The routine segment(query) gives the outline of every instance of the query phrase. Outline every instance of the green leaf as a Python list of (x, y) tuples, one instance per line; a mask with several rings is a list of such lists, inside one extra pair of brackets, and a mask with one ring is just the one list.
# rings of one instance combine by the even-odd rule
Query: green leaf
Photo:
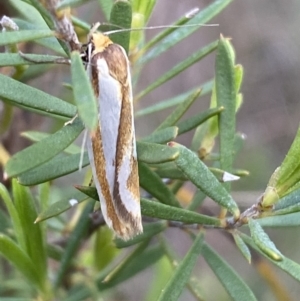
[(117, 268), (113, 270), (111, 274), (107, 275), (104, 279), (103, 277), (98, 277), (97, 284), (99, 290), (101, 290), (109, 288), (114, 287), (118, 284), (121, 283), (137, 274), (142, 271), (151, 266), (160, 259), (163, 254), (162, 249), (158, 246), (151, 247), (145, 250), (145, 243), (143, 243), (122, 262)]
[(217, 45), (216, 41), (212, 43), (199, 50), (191, 55), (189, 57), (178, 64), (161, 76), (140, 93), (138, 95), (136, 98), (139, 99), (143, 97), (151, 91), (155, 89), (171, 79), (179, 74), (209, 54), (216, 49)]
[(29, 41), (47, 37), (54, 36), (56, 32), (49, 30), (21, 30), (19, 31), (14, 31), (0, 32), (0, 46), (2, 46), (12, 44)]
[[(281, 215), (277, 215), (268, 217), (264, 217), (260, 219), (257, 220), (259, 224), (263, 227), (291, 227), (300, 226), (300, 212), (294, 212), (296, 213), (292, 213)], [(298, 208), (300, 211), (299, 207)]]
[[(286, 184), (286, 182), (291, 182), (291, 177), (293, 174), (293, 178), (297, 175), (298, 175), (297, 179), (298, 181), (300, 177), (299, 166), (299, 162), (300, 140), (300, 126), (295, 137), (295, 138), (285, 158), (280, 167), (278, 174), (278, 180), (276, 186), (279, 190), (279, 186), (282, 185)], [(295, 177), (295, 181), (296, 183), (296, 179)]]
[[(187, 287), (195, 298), (200, 301), (204, 300), (203, 294), (199, 284), (199, 280), (195, 277), (191, 276), (187, 284)], [(177, 256), (174, 251), (170, 248), (170, 244), (167, 243), (165, 239), (160, 239), (161, 242), (165, 251), (165, 252), (170, 264), (172, 265), (174, 269), (178, 267), (178, 263), (179, 261), (177, 258)], [(164, 287), (165, 286), (162, 286), (160, 291), (162, 291)], [(167, 278), (170, 279), (171, 275)], [(194, 239), (195, 235), (193, 235)], [(173, 275), (173, 271), (171, 271), (172, 273)]]
[[(187, 23), (190, 19), (194, 17), (195, 15), (199, 10), (198, 8), (194, 9), (193, 9), (178, 20), (175, 23), (171, 24), (171, 27), (167, 28), (158, 34), (147, 43), (142, 49), (142, 53), (143, 53), (155, 45), (159, 43), (162, 39), (166, 37), (176, 30), (177, 30), (176, 26), (181, 26)], [(146, 3), (148, 2), (142, 1), (142, 3)]]
[(34, 286), (43, 291), (43, 283), (41, 278), (36, 269), (36, 264), (32, 262), (30, 258), (25, 253), (17, 244), (6, 235), (0, 234), (0, 253), (18, 269), (24, 276), (29, 283)]
[(259, 222), (251, 218), (250, 218), (248, 222), (249, 227), (251, 234), (251, 236), (254, 242), (262, 252), (263, 252), (272, 259), (277, 261), (281, 261), (282, 259), (282, 255), (275, 245), (270, 239), (268, 235), (264, 232), (263, 228), (260, 226)]
[[(30, 141), (37, 142), (45, 138), (50, 136), (52, 134), (42, 132), (32, 131), (21, 132), (21, 136), (30, 140)], [(64, 151), (65, 153), (74, 154), (74, 155), (79, 153), (81, 150), (82, 149), (78, 146), (74, 144), (69, 145)]]
[(154, 197), (162, 203), (168, 205), (177, 207), (181, 207), (177, 199), (170, 189), (166, 186), (157, 174), (153, 171), (145, 164), (141, 162), (138, 164), (139, 176), (140, 186), (148, 192)]
[(210, 246), (205, 243), (202, 248), (201, 252), (205, 260), (217, 277), (232, 299), (232, 300), (237, 301), (245, 300), (250, 301), (255, 301), (257, 300), (252, 292), (248, 286), (234, 270), (228, 265), (226, 261), (221, 258)]
[[(44, 20), (38, 11), (31, 5), (29, 0), (29, 3), (25, 3), (25, 1), (15, 0), (9, 0), (9, 4), (19, 13), (17, 14), (21, 16), (25, 19), (29, 20), (30, 24), (32, 24), (32, 28), (36, 27), (37, 26), (41, 27), (43, 29), (48, 29), (48, 27)], [(25, 29), (22, 26), (21, 29)]]
[(49, 115), (57, 118), (64, 117), (64, 119), (72, 118), (76, 113), (76, 107), (58, 98), (52, 96), (44, 92), (19, 82), (4, 75), (0, 74), (0, 97), (4, 98), (3, 100), (8, 102), (19, 107), (26, 108), (37, 112), (44, 115)]
[(233, 237), (236, 244), (238, 248), (242, 254), (249, 264), (251, 264), (251, 254), (249, 249), (241, 237), (238, 232), (233, 232)]
[(91, 221), (90, 215), (93, 210), (94, 206), (94, 201), (89, 201), (91, 202), (87, 203), (74, 229), (71, 233), (69, 237), (62, 257), (60, 263), (56, 276), (55, 282), (54, 283), (55, 287), (59, 286), (72, 260), (74, 255), (77, 251), (78, 247), (79, 247), (82, 240), (87, 234), (88, 227)]
[(54, 21), (51, 15), (50, 11), (47, 10), (46, 5), (45, 6), (38, 0), (27, 0), (38, 12), (44, 20), (46, 24), (47, 24), (49, 28), (54, 29), (55, 27)]
[(208, 196), (216, 202), (223, 207), (227, 208), (234, 216), (234, 217), (238, 218), (240, 213), (239, 209), (237, 205), (230, 195), (218, 180), (211, 172), (208, 168), (197, 156), (197, 155), (185, 147), (176, 143), (172, 143), (172, 146), (176, 149), (180, 151), (179, 157), (175, 161), (175, 163), (179, 169), (183, 172), (185, 176)]
[[(38, 78), (44, 74), (52, 69), (53, 69), (54, 65), (52, 64), (35, 64), (37, 65), (32, 65), (28, 66), (24, 72), (22, 72), (22, 73), (18, 79), (21, 82), (25, 83), (36, 78)], [(22, 109), (29, 110), (38, 114), (42, 114), (42, 115), (54, 117), (58, 118), (58, 116), (53, 116), (49, 114), (47, 113), (49, 112), (42, 112), (34, 110), (35, 109), (20, 106)]]
[[(232, 172), (232, 168), (234, 155), (233, 151), (234, 147), (235, 130), (236, 94), (235, 76), (233, 50), (229, 41), (221, 36), (218, 46), (216, 60), (216, 77), (215, 81), (216, 89), (216, 97), (217, 105), (224, 107), (224, 111), (218, 115), (218, 120), (220, 139), (220, 168), (230, 173)], [(230, 191), (230, 184), (228, 183), (224, 186)]]
[(112, 262), (120, 252), (120, 251), (112, 242), (112, 241), (114, 237), (114, 233), (106, 226), (102, 226), (97, 229), (94, 242), (93, 251), (93, 270), (98, 272), (103, 270), (106, 267), (112, 263)]
[(34, 221), (37, 215), (34, 200), (28, 188), (26, 188), (20, 185), (14, 179), (13, 184), (13, 193), (15, 205), (20, 221), (25, 242), (26, 252), (31, 259), (34, 263), (40, 279), (41, 283), (46, 283), (47, 279), (47, 273), (46, 252), (44, 243), (44, 239), (40, 225), (34, 224)]
[[(117, 29), (123, 28), (121, 29), (127, 29), (131, 28), (132, 15), (132, 11), (131, 2), (127, 0), (118, 0), (116, 1), (115, 1), (112, 7), (110, 17), (110, 23), (119, 27)], [(121, 32), (115, 33), (111, 35), (110, 36), (113, 42), (120, 45), (125, 49), (125, 50), (127, 54), (129, 49), (130, 35), (130, 31), (125, 31)]]
[(190, 107), (199, 96), (201, 92), (201, 90), (197, 90), (192, 94), (187, 97), (186, 100), (179, 105), (177, 107), (161, 124), (157, 127), (155, 131), (157, 131), (165, 128), (171, 126), (175, 125), (176, 123)]
[(137, 142), (137, 156), (139, 161), (150, 164), (154, 164), (166, 162), (170, 161), (174, 161), (178, 156), (179, 152), (167, 146), (151, 143), (141, 142)]
[[(67, 52), (64, 50), (56, 38), (52, 37), (48, 37), (50, 38), (44, 38), (33, 41), (35, 43), (42, 46), (52, 50), (56, 52), (56, 53), (60, 55), (65, 56)], [(47, 26), (42, 18), (43, 25), (38, 24), (40, 25), (34, 24), (33, 20), (29, 22), (22, 20), (18, 19), (14, 19), (15, 23), (16, 22), (20, 29), (25, 30), (30, 30), (30, 31), (38, 29), (47, 29), (48, 31), (48, 24)], [(21, 1), (19, 0), (15, 0), (18, 2), (18, 6), (19, 5)], [(27, 14), (26, 17), (27, 19)]]
[(71, 53), (71, 70), (73, 91), (75, 103), (77, 107), (79, 116), (85, 125), (87, 129), (91, 131), (95, 131), (98, 123), (98, 103), (94, 94), (92, 86), (91, 81), (88, 77), (82, 63), (82, 60), (79, 53), (75, 51)]
[[(199, 87), (195, 88), (194, 88), (175, 97), (165, 100), (141, 110), (140, 110), (135, 113), (135, 118), (139, 117), (154, 113), (159, 112), (163, 110), (180, 104), (185, 101), (187, 97), (193, 94), (200, 89)], [(201, 86), (201, 96), (203, 96), (209, 93), (212, 89), (213, 81), (210, 81), (205, 83)]]
[(162, 164), (155, 169), (155, 171), (160, 177), (161, 178), (175, 179), (178, 180), (187, 181), (188, 179), (183, 173), (182, 171), (178, 169), (174, 163), (175, 162), (169, 162), (173, 164), (172, 165), (167, 163), (163, 164)]
[(40, 61), (44, 63), (48, 62), (51, 63), (56, 60), (61, 59), (61, 57), (49, 55), (28, 54), (26, 54), (26, 58), (28, 58), (31, 60), (27, 60), (23, 58), (18, 54), (12, 53), (0, 53), (0, 67), (7, 66), (12, 66), (27, 65), (36, 64), (34, 63)]
[(110, 15), (113, 4), (113, 1), (111, 0), (98, 0), (99, 6), (100, 4), (101, 9), (105, 16), (106, 20), (109, 20)]
[(16, 236), (18, 243), (23, 250), (25, 250), (25, 238), (23, 232), (22, 224), (21, 223), (20, 218), (13, 202), (9, 195), (9, 194), (5, 186), (1, 183), (0, 184), (0, 195), (4, 202), (10, 217), (13, 227), (15, 237)]
[(144, 18), (145, 19), (144, 24), (146, 24), (150, 17), (156, 3), (156, 0), (150, 0), (146, 1), (140, 0), (134, 0), (133, 3), (133, 9), (134, 13), (142, 15)]
[(160, 202), (151, 201), (141, 197), (141, 209), (142, 215), (163, 219), (174, 221), (178, 221), (190, 224), (194, 223), (199, 224), (219, 226), (221, 225), (221, 221), (219, 219), (212, 217), (200, 214), (184, 209), (174, 207), (159, 203)]
[(148, 136), (147, 136), (139, 140), (143, 142), (154, 143), (163, 144), (173, 140), (177, 137), (178, 133), (178, 127), (174, 126), (171, 126), (154, 132)]
[(48, 161), (60, 152), (64, 150), (68, 146), (76, 139), (83, 129), (83, 125), (79, 119), (77, 118), (52, 135), (36, 143), (12, 156), (6, 165), (6, 172), (9, 177), (15, 177)]
[[(136, 252), (133, 252), (128, 261), (128, 264), (123, 264), (123, 268), (119, 270), (115, 277), (110, 281), (105, 283), (104, 280), (107, 275), (107, 271), (101, 272), (97, 278), (96, 283), (98, 290), (103, 291), (109, 288), (114, 287), (118, 284), (123, 282), (149, 267), (154, 265), (163, 255), (163, 252), (160, 246), (155, 246), (145, 250), (142, 247), (141, 251), (136, 254)], [(69, 297), (63, 299), (66, 301), (75, 301), (85, 300), (92, 295), (91, 290), (86, 287), (81, 287), (79, 291), (76, 292), (76, 298), (74, 292), (72, 291), (69, 292)]]
[(60, 154), (58, 155), (47, 162), (39, 166), (21, 174), (18, 178), (18, 180), (21, 185), (30, 186), (35, 185), (56, 179), (65, 175), (72, 173), (81, 169), (89, 165), (89, 159), (86, 151), (83, 156), (82, 162), (80, 162), (81, 157), (81, 153), (76, 154), (67, 156), (68, 155)]
[(290, 193), (286, 195), (279, 200), (279, 202), (274, 205), (274, 210), (279, 210), (287, 208), (291, 206), (296, 205), (300, 203), (300, 189), (295, 189)]
[(218, 107), (220, 108), (215, 108), (209, 109), (206, 111), (202, 112), (187, 119), (177, 124), (178, 128), (179, 128), (178, 135), (180, 135), (189, 131), (195, 128), (210, 118), (221, 113), (224, 109), (223, 107)]
[[(190, 224), (194, 223), (201, 224), (209, 225), (220, 226), (222, 221), (216, 218), (200, 214), (184, 209), (174, 207), (170, 206), (154, 201), (149, 200), (141, 197), (141, 209), (142, 215), (168, 220), (182, 222)], [(99, 197), (98, 197), (96, 188), (87, 186), (76, 186), (76, 188), (90, 197), (98, 201), (99, 201)]]
[(219, 14), (226, 6), (232, 2), (232, 0), (216, 0), (210, 4), (210, 5), (203, 9), (193, 18), (185, 24), (188, 25), (195, 24), (195, 26), (188, 26), (182, 27), (176, 30), (165, 38), (157, 45), (151, 49), (148, 53), (144, 54), (139, 61), (140, 64), (144, 64), (148, 62), (154, 58), (159, 56), (160, 54), (164, 52), (178, 43), (183, 41), (183, 39), (187, 37), (198, 29), (203, 24), (211, 20), (215, 16)]
[(193, 244), (184, 258), (173, 274), (171, 278), (163, 290), (158, 299), (160, 301), (168, 300), (171, 301), (177, 301), (182, 292), (185, 286), (188, 282), (191, 274), (195, 266), (195, 264), (201, 252), (203, 244), (204, 237), (203, 232), (200, 232), (195, 240)]
[(158, 222), (154, 222), (147, 224), (146, 223), (143, 227), (143, 233), (140, 234), (129, 240), (125, 241), (119, 238), (114, 238), (114, 242), (117, 248), (125, 248), (139, 243), (148, 240), (154, 236), (155, 235), (163, 231), (167, 228), (167, 223), (164, 221), (160, 221)]
[(264, 252), (258, 248), (258, 247), (250, 237), (244, 234), (241, 234), (242, 239), (248, 244), (262, 255), (267, 258), (274, 264), (291, 276), (300, 282), (300, 265), (297, 263), (293, 261), (282, 255), (282, 261), (277, 261), (270, 259), (270, 257)]
[(67, 210), (84, 201), (87, 200), (87, 196), (84, 194), (78, 191), (77, 191), (73, 193), (72, 198), (68, 198), (61, 200), (58, 201), (52, 204), (44, 211), (39, 214), (36, 219), (35, 222), (36, 223), (43, 221), (55, 216), (59, 215)]

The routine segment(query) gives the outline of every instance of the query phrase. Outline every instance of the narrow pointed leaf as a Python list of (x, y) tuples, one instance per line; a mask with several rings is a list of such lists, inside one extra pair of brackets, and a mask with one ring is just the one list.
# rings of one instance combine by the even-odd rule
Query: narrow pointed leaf
[(137, 142), (137, 156), (139, 161), (150, 164), (154, 164), (166, 162), (170, 161), (174, 161), (178, 156), (179, 152), (167, 146), (151, 143), (141, 142)]
[[(26, 83), (31, 80), (38, 78), (47, 72), (51, 70), (54, 66), (53, 64), (38, 64), (34, 65), (30, 65), (22, 74), (18, 80), (23, 83)], [(56, 117), (49, 114), (47, 113), (49, 112), (36, 111), (30, 108), (19, 106), (22, 108), (26, 110), (28, 110), (47, 116)], [(57, 115), (56, 118), (59, 118)]]
[(158, 167), (155, 171), (160, 177), (161, 178), (173, 179), (178, 180), (187, 181), (188, 179), (181, 170), (179, 170), (175, 164), (171, 166), (164, 166)]
[(157, 300), (162, 301), (166, 300), (173, 301), (177, 301), (182, 292), (185, 286), (188, 282), (190, 278), (196, 262), (201, 252), (203, 244), (204, 237), (203, 232), (200, 232), (195, 240), (193, 244), (184, 258), (176, 269), (171, 278)]
[(36, 266), (30, 259), (22, 249), (12, 240), (6, 235), (0, 234), (0, 254), (2, 255), (18, 269), (25, 277), (29, 283), (38, 288), (41, 289), (43, 288), (42, 280), (36, 270)]
[(138, 165), (139, 174), (140, 186), (148, 192), (162, 203), (172, 206), (179, 207), (181, 207), (177, 199), (170, 189), (166, 186), (157, 174), (153, 171), (145, 164), (140, 162)]
[(188, 96), (186, 100), (179, 105), (177, 107), (161, 124), (157, 127), (155, 131), (157, 131), (165, 128), (171, 126), (175, 125), (176, 123), (190, 107), (199, 96), (201, 92), (201, 90), (197, 90), (192, 94)]
[(84, 152), (83, 160), (80, 167), (81, 152), (76, 154), (67, 156), (67, 155), (60, 154), (55, 157), (51, 159), (47, 162), (39, 166), (21, 174), (18, 178), (18, 180), (21, 185), (30, 186), (35, 185), (56, 179), (65, 175), (72, 173), (81, 169), (89, 165), (89, 161), (88, 154)]
[(105, 16), (106, 20), (109, 20), (111, 11), (113, 4), (113, 0), (98, 0), (99, 6), (100, 4), (101, 9)]
[(251, 264), (251, 255), (250, 251), (248, 247), (245, 243), (241, 237), (238, 233), (233, 233), (233, 237), (236, 244), (238, 248), (242, 254), (249, 264)]
[(30, 110), (38, 111), (40, 114), (51, 115), (54, 117), (60, 117), (71, 118), (75, 116), (76, 112), (76, 107), (58, 98), (52, 96), (42, 91), (29, 86), (19, 82), (9, 77), (0, 74), (0, 97), (4, 98), (4, 101), (7, 101), (12, 104), (20, 107), (25, 107)]
[(156, 246), (149, 248), (145, 249), (142, 244), (140, 251), (138, 246), (138, 250), (134, 252), (128, 256), (119, 269), (112, 275), (107, 282), (107, 277), (99, 277), (97, 281), (97, 285), (99, 290), (103, 290), (109, 288), (114, 287), (118, 284), (121, 283), (137, 274), (142, 271), (151, 266), (156, 262), (163, 256), (163, 252), (160, 246)]
[(52, 204), (44, 211), (39, 214), (36, 219), (35, 222), (36, 223), (46, 220), (50, 218), (61, 214), (67, 210), (84, 201), (87, 200), (88, 197), (84, 194), (78, 191), (75, 191), (71, 198), (67, 198), (62, 200), (60, 200)]
[[(30, 141), (37, 142), (45, 138), (50, 136), (51, 134), (43, 132), (31, 131), (21, 132), (21, 136), (30, 140)], [(74, 154), (78, 154), (81, 150), (82, 149), (78, 146), (74, 144), (69, 145), (64, 151), (65, 153)]]
[[(60, 55), (65, 56), (67, 52), (62, 47), (58, 41), (55, 37), (45, 37), (47, 38), (43, 38), (36, 40), (32, 41), (37, 44), (52, 50), (56, 52), (56, 53)], [(19, 19), (14, 19), (19, 27), (22, 31), (26, 30), (30, 31), (38, 29), (37, 28), (37, 26), (39, 26), (38, 28), (43, 29), (47, 29), (48, 31), (48, 25), (45, 24), (44, 20), (42, 20), (43, 24), (44, 25), (37, 25), (30, 21), (26, 21)], [(19, 0), (13, 0), (15, 2), (19, 2), (15, 5), (19, 6), (20, 2)], [(28, 17), (30, 13), (26, 16), (26, 20)], [(25, 11), (29, 11), (27, 10), (22, 10)]]
[(237, 205), (230, 195), (218, 180), (211, 172), (208, 168), (197, 156), (197, 155), (185, 147), (176, 143), (172, 143), (172, 146), (180, 151), (180, 155), (175, 161), (175, 163), (179, 169), (183, 172), (185, 176), (208, 196), (223, 207), (227, 208), (235, 217), (238, 217), (240, 213), (239, 209)]
[[(132, 9), (131, 2), (127, 0), (119, 0), (114, 2), (111, 10), (110, 19), (110, 23), (119, 26), (117, 29), (122, 28), (126, 29), (131, 28), (132, 14)], [(110, 37), (114, 43), (121, 45), (125, 50), (127, 54), (129, 49), (130, 35), (130, 31), (124, 31), (122, 32), (115, 33), (110, 36)], [(115, 29), (113, 26), (111, 28)]]
[[(107, 274), (107, 271), (104, 271), (97, 276), (96, 284), (99, 290), (103, 291), (112, 287), (116, 287), (116, 285), (123, 282), (156, 263), (164, 254), (162, 248), (159, 246), (155, 246), (145, 250), (144, 252), (140, 252), (138, 255), (132, 256), (132, 258), (128, 263), (113, 280), (107, 283), (103, 282)], [(74, 292), (70, 292), (71, 295), (63, 300), (67, 301), (75, 301), (85, 300), (92, 296), (91, 290), (85, 287), (81, 287), (76, 294), (76, 297), (74, 297)]]
[(89, 201), (91, 202), (87, 203), (74, 229), (70, 235), (62, 257), (61, 259), (59, 268), (57, 272), (55, 282), (55, 286), (58, 287), (62, 280), (72, 260), (75, 253), (76, 253), (79, 246), (82, 240), (87, 233), (88, 227), (90, 223), (90, 215), (93, 210), (94, 206), (94, 201)]
[(200, 87), (202, 88), (198, 87), (194, 88), (175, 97), (165, 100), (141, 110), (140, 110), (135, 113), (135, 117), (139, 117), (154, 113), (159, 112), (163, 110), (180, 104), (185, 101), (188, 96), (193, 94), (200, 89), (201, 89), (201, 96), (203, 96), (211, 92), (213, 84), (213, 81), (210, 81), (205, 83)]
[(79, 135), (84, 128), (82, 122), (76, 118), (73, 122), (66, 125), (61, 129), (52, 135), (36, 143), (12, 156), (6, 165), (6, 172), (9, 177), (15, 177), (48, 161), (56, 155), (62, 151), (74, 141)]
[[(291, 213), (282, 215), (277, 215), (268, 217), (264, 217), (256, 221), (263, 227), (293, 227), (300, 226), (300, 212), (293, 212), (295, 213)], [(298, 208), (300, 211), (299, 207)]]
[(46, 252), (44, 239), (41, 227), (40, 225), (34, 224), (37, 214), (35, 206), (34, 200), (28, 188), (20, 185), (14, 179), (13, 184), (13, 191), (15, 206), (19, 216), (22, 228), (25, 241), (26, 252), (33, 262), (35, 263), (36, 269), (42, 282), (45, 283), (47, 278), (47, 273)]
[(282, 196), (287, 190), (298, 182), (300, 178), (299, 152), (300, 148), (300, 126), (295, 137), (295, 138), (288, 152), (279, 169), (277, 179), (278, 177), (277, 183), (275, 183), (279, 196)]
[(211, 20), (215, 16), (219, 14), (232, 0), (216, 0), (210, 4), (210, 5), (203, 9), (188, 22), (185, 24), (188, 25), (195, 24), (200, 26), (182, 27), (176, 30), (165, 38), (157, 45), (151, 49), (148, 53), (144, 54), (143, 57), (139, 61), (140, 64), (144, 64), (148, 62), (154, 58), (159, 56), (159, 55), (175, 45), (194, 32), (203, 24)]
[(9, 195), (9, 194), (5, 186), (1, 183), (0, 184), (0, 195), (4, 202), (13, 226), (14, 234), (16, 236), (18, 243), (23, 250), (25, 250), (25, 240), (22, 225), (20, 219), (20, 218), (13, 202)]
[(209, 225), (220, 226), (221, 222), (219, 219), (212, 217), (200, 214), (184, 209), (169, 206), (158, 202), (152, 201), (142, 198), (141, 203), (142, 209), (141, 207), (142, 214), (146, 216), (169, 220), (174, 221), (178, 221), (190, 224), (192, 223)]
[(217, 46), (217, 42), (214, 42), (210, 44), (201, 49), (194, 53), (186, 59), (178, 64), (161, 76), (151, 84), (136, 97), (139, 99), (143, 97), (150, 92), (163, 84), (179, 74), (191, 66), (196, 63), (210, 53), (215, 50)]
[(221, 258), (210, 246), (205, 243), (202, 248), (202, 254), (205, 260), (217, 277), (232, 299), (232, 300), (237, 301), (245, 300), (250, 301), (257, 301), (257, 300), (253, 293), (245, 282), (241, 278), (224, 259)]
[[(215, 83), (216, 89), (216, 97), (217, 105), (224, 107), (224, 111), (218, 115), (218, 122), (220, 138), (220, 168), (230, 173), (232, 172), (233, 158), (234, 152), (233, 154), (234, 145), (235, 131), (236, 95), (235, 73), (234, 68), (234, 58), (232, 52), (232, 47), (229, 41), (221, 36), (218, 46), (216, 60), (216, 65), (215, 69), (216, 75)], [(230, 184), (226, 184), (226, 188), (230, 191)]]
[(261, 250), (263, 252), (268, 256), (274, 260), (279, 261), (283, 260), (282, 259), (282, 255), (275, 245), (270, 239), (268, 235), (265, 233), (263, 229), (257, 221), (251, 218), (248, 222), (249, 227), (251, 234), (251, 236), (254, 242)]
[[(0, 53), (0, 67), (5, 66), (11, 66), (28, 65), (35, 64), (34, 62), (27, 60), (23, 58), (18, 54), (12, 53)], [(28, 54), (25, 56), (36, 62), (41, 60), (44, 64), (47, 62), (52, 63), (56, 60), (61, 59), (61, 57), (49, 55)]]
[(189, 12), (187, 13), (182, 17), (174, 23), (171, 26), (171, 27), (167, 28), (158, 34), (153, 38), (143, 47), (142, 51), (144, 52), (152, 47), (162, 40), (162, 39), (166, 37), (177, 29), (178, 28), (172, 27), (174, 26), (180, 26), (186, 24), (189, 20), (195, 16), (195, 14), (199, 12), (199, 8), (194, 8)]
[(0, 46), (18, 43), (27, 41), (36, 40), (42, 38), (53, 36), (55, 35), (55, 32), (50, 30), (19, 30), (21, 31), (1, 32), (0, 35)]
[(148, 136), (147, 136), (143, 138), (139, 141), (151, 143), (163, 144), (173, 140), (177, 137), (178, 133), (178, 127), (174, 126), (171, 126), (158, 131), (153, 132), (153, 133)]
[(186, 120), (179, 122), (177, 125), (179, 129), (178, 134), (179, 135), (183, 134), (195, 128), (210, 118), (222, 112), (225, 109), (222, 107), (218, 107), (220, 108), (213, 108), (193, 116)]
[(80, 58), (79, 52), (71, 52), (71, 70), (73, 91), (75, 103), (77, 107), (79, 116), (85, 125), (87, 129), (91, 131), (95, 131), (98, 121), (98, 111), (96, 98), (92, 86), (91, 81), (88, 77), (86, 72), (83, 66), (81, 56)]
[(282, 255), (282, 261), (276, 261), (271, 259), (268, 255), (258, 248), (258, 247), (250, 237), (244, 234), (241, 234), (242, 239), (249, 245), (254, 249), (269, 260), (274, 264), (291, 276), (299, 282), (300, 282), (300, 265), (297, 263)]
[[(168, 220), (177, 221), (186, 223), (191, 224), (193, 223), (209, 225), (220, 226), (222, 222), (221, 220), (216, 218), (200, 214), (184, 209), (170, 206), (154, 201), (149, 200), (141, 197), (141, 209), (142, 215), (157, 218)], [(94, 187), (80, 186), (76, 186), (76, 188), (90, 197), (98, 201), (99, 199), (96, 188)]]

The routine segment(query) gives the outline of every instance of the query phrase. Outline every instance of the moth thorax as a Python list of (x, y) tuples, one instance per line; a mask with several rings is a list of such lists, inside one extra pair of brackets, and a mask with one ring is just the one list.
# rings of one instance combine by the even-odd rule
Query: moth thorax
[(93, 34), (92, 33), (91, 43), (93, 44), (94, 48), (93, 54), (104, 51), (104, 49), (108, 47), (110, 44), (114, 44), (113, 43), (108, 36), (107, 36), (102, 33), (98, 32)]

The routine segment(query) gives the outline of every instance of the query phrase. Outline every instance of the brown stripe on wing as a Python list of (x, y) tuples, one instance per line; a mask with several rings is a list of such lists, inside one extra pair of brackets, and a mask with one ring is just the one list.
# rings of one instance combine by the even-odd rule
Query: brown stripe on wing
[[(109, 185), (106, 176), (105, 163), (105, 159), (101, 139), (101, 133), (98, 127), (95, 134), (92, 138), (92, 144), (96, 174), (100, 185), (102, 194), (107, 208), (107, 214), (108, 218), (112, 221), (112, 227), (120, 236), (124, 235), (122, 228), (123, 228), (121, 222), (118, 217), (115, 210), (110, 192)], [(96, 181), (96, 179), (93, 180)]]
[(131, 236), (140, 232), (140, 220), (135, 220), (125, 207), (120, 194), (118, 178), (120, 167), (123, 162), (125, 155), (129, 153), (131, 154), (130, 163), (131, 172), (127, 180), (126, 179), (127, 188), (133, 196), (133, 201), (139, 202), (139, 187), (138, 168), (136, 158), (133, 157), (133, 149), (134, 151), (132, 124), (133, 124), (131, 93), (129, 85), (130, 85), (128, 75), (128, 61), (121, 47), (116, 44), (112, 44), (107, 47), (103, 53), (103, 57), (105, 58), (110, 71), (110, 75), (120, 83), (121, 87), (121, 97), (122, 102), (118, 135), (117, 143), (115, 180), (114, 184), (113, 197), (116, 208), (115, 208), (119, 216), (124, 222), (129, 224), (131, 228)]
[(134, 147), (133, 142), (133, 132), (132, 127), (133, 121), (132, 110), (131, 105), (132, 107), (129, 91), (129, 86), (127, 81), (126, 85), (122, 86), (123, 93), (123, 97), (120, 118), (120, 123), (119, 127), (117, 144), (116, 163), (116, 172), (114, 185), (113, 196), (115, 203), (117, 212), (123, 220), (131, 225), (132, 235), (137, 234), (141, 232), (140, 220), (137, 220), (129, 213), (124, 205), (124, 200), (122, 200), (122, 195), (120, 195), (119, 182), (118, 177), (121, 165), (124, 163), (124, 159), (129, 153), (130, 157), (130, 173), (128, 179), (124, 179), (126, 182), (126, 187), (132, 195), (132, 201), (139, 202), (139, 187), (138, 168), (136, 159), (133, 156)]
[[(116, 212), (110, 192), (109, 185), (106, 176), (105, 163), (105, 159), (102, 142), (100, 127), (98, 127), (95, 134), (91, 137), (93, 150), (95, 167), (97, 178), (99, 182), (104, 200), (106, 204), (107, 210), (107, 214), (108, 218), (112, 221), (112, 226), (114, 230), (119, 236), (123, 237), (127, 237), (127, 229), (125, 229)], [(92, 84), (96, 97), (99, 98), (99, 75), (97, 67), (97, 60), (103, 57), (102, 53), (98, 53), (93, 56), (91, 61), (92, 65), (91, 70), (92, 80)]]

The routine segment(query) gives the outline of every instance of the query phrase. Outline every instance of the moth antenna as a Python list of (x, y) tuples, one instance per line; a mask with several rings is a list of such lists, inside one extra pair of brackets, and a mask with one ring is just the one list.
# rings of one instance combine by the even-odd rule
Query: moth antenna
[(105, 35), (108, 35), (121, 32), (133, 31), (146, 30), (160, 29), (169, 28), (177, 28), (188, 27), (201, 26), (210, 27), (219, 26), (219, 24), (188, 24), (184, 25), (167, 25), (155, 26), (136, 28), (127, 28), (115, 30), (105, 32)]

